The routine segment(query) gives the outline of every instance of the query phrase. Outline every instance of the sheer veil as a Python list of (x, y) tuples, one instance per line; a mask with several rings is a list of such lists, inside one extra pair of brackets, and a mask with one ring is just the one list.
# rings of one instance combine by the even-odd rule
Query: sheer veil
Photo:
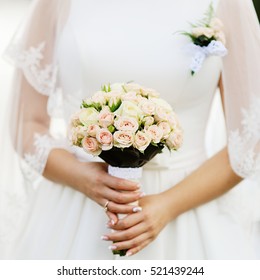
[(254, 9), (253, 2), (249, 0), (225, 0), (220, 2), (219, 9), (219, 16), (222, 20), (224, 24), (227, 38), (227, 46), (229, 53), (224, 60), (223, 78), (224, 88), (224, 102), (227, 127), (229, 138), (228, 144), (230, 160), (232, 167), (236, 173), (242, 177), (259, 176), (260, 170), (260, 83), (259, 79), (260, 69), (260, 32), (259, 23)]
[[(70, 0), (34, 0), (26, 20), (19, 29), (6, 52), (6, 56), (14, 65), (16, 69), (13, 86), (13, 91), (9, 106), (10, 117), (2, 134), (1, 144), (0, 205), (0, 259), (7, 248), (6, 244), (15, 237), (16, 230), (19, 226), (19, 222), (26, 215), (27, 205), (33, 191), (32, 186), (37, 185), (37, 180), (42, 180), (41, 175), (45, 167), (49, 152), (54, 148), (66, 148), (63, 139), (57, 139), (50, 131), (50, 124), (52, 117), (58, 117), (62, 112), (62, 86), (59, 82), (59, 67), (56, 52), (56, 47), (69, 13)], [(219, 0), (218, 14), (225, 26), (229, 54), (224, 60), (223, 68), (224, 100), (226, 121), (229, 140), (228, 147), (230, 160), (233, 170), (242, 177), (256, 178), (258, 187), (260, 189), (260, 83), (258, 76), (260, 72), (260, 32), (258, 20), (251, 0)]]
[(70, 5), (70, 0), (36, 0), (32, 4), (24, 22), (20, 26), (6, 51), (5, 56), (16, 68), (10, 101), (8, 105), (9, 118), (5, 122), (4, 132), (6, 136), (2, 140), (1, 150), (0, 199), (0, 258), (4, 256), (7, 250), (11, 245), (19, 228), (21, 220), (26, 217), (28, 202), (38, 181), (42, 179), (41, 175), (44, 170), (48, 155), (52, 148), (66, 148), (62, 139), (57, 139), (50, 131), (50, 125), (52, 117), (58, 117), (61, 113), (61, 101), (62, 91), (59, 84), (58, 73), (58, 62), (56, 56), (56, 45), (66, 21)]

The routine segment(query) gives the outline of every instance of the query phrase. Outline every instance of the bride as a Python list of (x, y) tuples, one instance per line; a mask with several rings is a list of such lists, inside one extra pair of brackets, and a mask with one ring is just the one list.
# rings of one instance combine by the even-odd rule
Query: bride
[[(16, 64), (17, 74), (14, 83), (14, 92), (10, 107), (11, 120), (7, 127), (11, 132), (9, 145), (8, 162), (18, 154), (22, 176), (15, 184), (10, 183), (15, 176), (15, 166), (3, 170), (1, 185), (1, 212), (0, 243), (2, 258), (31, 259), (113, 259), (112, 250), (126, 249), (129, 259), (259, 259), (260, 235), (259, 218), (260, 126), (260, 84), (257, 76), (260, 71), (260, 35), (258, 23), (251, 0), (214, 0), (213, 6), (223, 24), (227, 42), (228, 55), (223, 59), (218, 56), (208, 56), (197, 73), (191, 76), (190, 65), (193, 55), (185, 50), (190, 41), (187, 36), (173, 34), (179, 30), (191, 31), (191, 23), (196, 23), (202, 19), (211, 2), (207, 0), (162, 1), (140, 0), (123, 1), (83, 0), (36, 0), (32, 5), (28, 19), (18, 32), (7, 51), (7, 56)], [(184, 145), (178, 152), (170, 154), (166, 150), (145, 165), (141, 185), (108, 175), (106, 164), (69, 145), (64, 130), (68, 125), (71, 114), (77, 110), (82, 99), (90, 96), (105, 83), (126, 82), (131, 80), (157, 90), (174, 108), (178, 115), (184, 131)], [(205, 129), (216, 87), (220, 87), (228, 134), (228, 146), (211, 158), (207, 158), (204, 143)], [(128, 214), (123, 220), (118, 220), (118, 214)], [(129, 204), (138, 200), (140, 204), (137, 208)], [(244, 178), (248, 178), (247, 184), (239, 184)]]

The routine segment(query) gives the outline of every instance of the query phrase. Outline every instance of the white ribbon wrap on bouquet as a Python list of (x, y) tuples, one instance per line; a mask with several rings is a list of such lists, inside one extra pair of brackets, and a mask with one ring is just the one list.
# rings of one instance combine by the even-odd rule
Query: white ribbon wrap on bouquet
[(191, 54), (193, 55), (192, 62), (190, 66), (190, 68), (193, 73), (197, 73), (201, 68), (203, 64), (203, 63), (208, 56), (217, 56), (224, 57), (228, 52), (226, 48), (222, 42), (213, 40), (208, 46), (201, 47), (201, 46), (196, 45), (193, 43), (187, 45), (186, 47), (186, 51)]
[(108, 173), (113, 176), (128, 180), (132, 180), (137, 181), (142, 177), (142, 167), (136, 168), (128, 168), (114, 167), (109, 165), (108, 169)]

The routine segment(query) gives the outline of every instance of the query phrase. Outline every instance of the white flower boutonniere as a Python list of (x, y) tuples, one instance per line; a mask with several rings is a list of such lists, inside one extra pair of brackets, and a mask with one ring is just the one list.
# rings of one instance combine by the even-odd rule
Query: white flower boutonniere
[(190, 66), (192, 76), (193, 75), (198, 72), (201, 68), (205, 59), (209, 56), (218, 56), (222, 57), (226, 55), (228, 51), (225, 46), (226, 42), (225, 37), (223, 30), (223, 23), (215, 15), (213, 4), (211, 3), (208, 10), (205, 15), (204, 19), (203, 19), (196, 24), (191, 24), (192, 29), (191, 32), (181, 32), (181, 34), (189, 37), (193, 41), (187, 45), (187, 51), (193, 55), (192, 62)]

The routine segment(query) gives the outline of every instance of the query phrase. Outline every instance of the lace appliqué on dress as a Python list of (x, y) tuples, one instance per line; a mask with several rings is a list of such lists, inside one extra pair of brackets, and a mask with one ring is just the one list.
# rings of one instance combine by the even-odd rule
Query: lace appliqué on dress
[(259, 168), (260, 158), (259, 152), (260, 150), (260, 99), (256, 98), (251, 104), (248, 110), (242, 109), (243, 119), (241, 123), (242, 125), (242, 131), (237, 130), (230, 133), (229, 140), (229, 151), (231, 164), (236, 173), (244, 178), (250, 176), (255, 175)]

